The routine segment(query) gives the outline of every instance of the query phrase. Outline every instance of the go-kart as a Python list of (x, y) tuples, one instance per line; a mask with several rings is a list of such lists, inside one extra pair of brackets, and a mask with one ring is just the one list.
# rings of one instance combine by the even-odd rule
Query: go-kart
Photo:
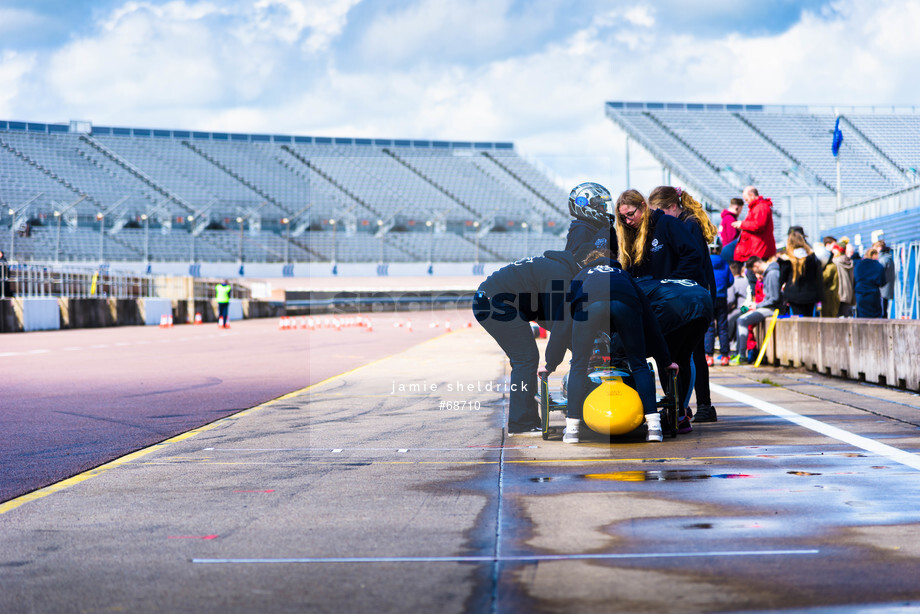
[[(583, 421), (594, 431), (603, 435), (615, 436), (628, 435), (644, 425), (644, 415), (642, 405), (631, 372), (626, 368), (625, 359), (622, 355), (611, 355), (611, 347), (616, 347), (616, 338), (612, 344), (610, 335), (602, 333), (597, 339), (590, 359), (588, 376), (591, 386), (583, 407)], [(550, 412), (567, 410), (567, 385), (568, 373), (562, 379), (562, 388), (552, 392), (547, 377), (540, 377), (540, 411), (542, 422), (542, 436), (544, 440), (561, 429), (549, 426)], [(677, 374), (671, 370), (667, 381), (668, 385), (664, 396), (659, 399), (656, 405), (660, 408), (662, 429), (669, 437), (677, 437), (677, 419), (679, 403), (676, 396), (677, 384)], [(654, 370), (650, 362), (647, 368)]]

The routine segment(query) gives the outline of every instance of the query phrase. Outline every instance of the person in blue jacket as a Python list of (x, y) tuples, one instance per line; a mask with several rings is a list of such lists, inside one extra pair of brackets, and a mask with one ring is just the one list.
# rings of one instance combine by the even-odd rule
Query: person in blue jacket
[[(682, 279), (694, 281), (708, 291), (704, 265), (709, 268), (708, 256), (683, 222), (659, 209), (652, 210), (640, 192), (631, 189), (625, 191), (618, 197), (615, 209), (618, 250), (617, 258), (625, 270), (638, 279), (647, 277), (658, 280), (669, 279)], [(677, 430), (683, 433), (691, 432), (690, 415), (683, 415)], [(683, 380), (689, 381), (690, 365), (680, 363), (682, 375), (681, 389), (684, 391)], [(682, 398), (683, 406), (688, 409), (688, 399)], [(705, 326), (700, 332), (700, 343), (705, 332)]]
[(572, 355), (568, 387), (568, 399), (566, 423), (563, 443), (578, 443), (583, 414), (583, 405), (589, 391), (588, 367), (595, 340), (600, 332), (618, 335), (626, 354), (627, 365), (632, 374), (641, 400), (648, 427), (647, 441), (662, 441), (662, 428), (656, 406), (654, 378), (646, 363), (647, 356), (652, 354), (660, 368), (678, 369), (672, 361), (667, 346), (647, 298), (631, 277), (621, 269), (610, 250), (594, 250), (586, 258), (582, 271), (577, 274), (572, 282), (571, 289), (573, 317), (563, 319), (558, 326), (552, 330), (546, 350), (546, 363), (542, 372), (548, 374), (554, 371), (562, 361), (567, 347), (571, 347)]
[(535, 322), (550, 331), (564, 316), (566, 293), (570, 283), (581, 268), (569, 251), (546, 251), (543, 256), (522, 259), (497, 270), (481, 283), (475, 295), (472, 308), (477, 321), (496, 341), (509, 358), (511, 369), (509, 384), (509, 409), (508, 434), (542, 434), (542, 422), (536, 407), (537, 375), (540, 355), (529, 322)]
[(883, 318), (881, 289), (886, 283), (886, 274), (884, 266), (879, 262), (879, 250), (874, 247), (866, 251), (863, 258), (855, 261), (854, 268), (854, 288), (856, 299), (856, 316), (860, 318)]
[[(720, 362), (721, 366), (728, 366), (730, 359), (730, 330), (728, 324), (728, 289), (734, 286), (735, 279), (729, 264), (721, 255), (720, 239), (717, 235), (711, 247), (711, 253), (710, 257), (713, 268), (715, 288), (715, 298), (713, 304), (714, 320), (710, 325), (704, 340), (707, 365), (714, 365), (714, 343), (716, 335), (718, 335), (720, 347)], [(699, 412), (695, 419), (699, 419)]]
[(593, 182), (587, 182), (577, 185), (570, 193), (568, 203), (569, 211), (573, 218), (567, 233), (565, 250), (571, 252), (579, 262), (583, 261), (588, 252), (598, 249), (616, 249), (612, 237), (612, 200), (609, 192), (603, 185)]

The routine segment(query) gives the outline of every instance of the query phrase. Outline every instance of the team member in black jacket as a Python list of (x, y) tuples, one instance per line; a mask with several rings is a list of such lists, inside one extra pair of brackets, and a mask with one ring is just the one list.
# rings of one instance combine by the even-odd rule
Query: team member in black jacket
[[(649, 204), (652, 209), (659, 209), (669, 216), (675, 217), (683, 223), (695, 240), (703, 257), (699, 274), (694, 280), (702, 287), (709, 291), (714, 305), (716, 301), (716, 286), (713, 267), (709, 254), (709, 244), (716, 238), (717, 230), (700, 203), (680, 187), (658, 186), (649, 195)], [(693, 347), (692, 358), (695, 373), (693, 373), (697, 404), (697, 413), (693, 422), (717, 422), (717, 413), (712, 405), (709, 381), (709, 366), (706, 361), (705, 332)], [(689, 408), (689, 397), (685, 402)]]
[(576, 261), (582, 262), (589, 251), (597, 249), (608, 249), (615, 250), (612, 234), (612, 200), (609, 191), (602, 185), (592, 182), (587, 182), (578, 185), (570, 192), (568, 204), (570, 213), (573, 218), (566, 237), (566, 250), (574, 254)]
[(635, 190), (627, 190), (619, 196), (615, 209), (618, 250), (617, 259), (625, 270), (636, 278), (649, 277), (656, 279), (695, 279), (700, 275), (702, 258), (699, 247), (682, 223), (660, 211), (651, 211), (642, 194)]
[(648, 441), (662, 441), (660, 417), (656, 409), (654, 378), (646, 363), (646, 356), (652, 354), (661, 368), (678, 368), (671, 361), (669, 351), (647, 298), (628, 274), (622, 271), (609, 250), (595, 250), (587, 256), (584, 269), (576, 275), (572, 283), (571, 295), (574, 314), (562, 320), (552, 332), (547, 346), (545, 372), (550, 374), (562, 362), (567, 346), (573, 350), (569, 377), (566, 427), (563, 439), (564, 443), (578, 443), (583, 407), (589, 388), (588, 365), (597, 335), (602, 331), (608, 334), (617, 333), (625, 350), (629, 369), (632, 374), (642, 403), (648, 426)]
[[(624, 269), (637, 278), (705, 280), (703, 260), (711, 267), (708, 256), (708, 249), (704, 252), (683, 223), (676, 218), (665, 214), (662, 210), (651, 210), (641, 193), (635, 190), (626, 190), (617, 198), (616, 210), (616, 231), (619, 249), (618, 258)], [(684, 416), (678, 427), (679, 433), (692, 431), (689, 416)], [(680, 365), (682, 372), (682, 382), (689, 382), (691, 371), (689, 361)], [(700, 333), (700, 343), (705, 332), (705, 327)], [(703, 283), (697, 282), (703, 287), (709, 289)]]
[(535, 399), (539, 361), (539, 352), (529, 323), (534, 321), (552, 331), (553, 325), (564, 317), (566, 290), (580, 268), (572, 254), (566, 251), (546, 251), (543, 256), (519, 260), (492, 273), (479, 287), (473, 302), (474, 315), (483, 328), (496, 340), (509, 359), (511, 364), (508, 433), (542, 433), (542, 423), (536, 407)]

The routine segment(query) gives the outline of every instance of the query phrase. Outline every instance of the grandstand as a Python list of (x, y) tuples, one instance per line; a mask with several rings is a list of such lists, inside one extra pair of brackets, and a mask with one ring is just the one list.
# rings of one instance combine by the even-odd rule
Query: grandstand
[[(872, 218), (917, 207), (916, 187), (920, 182), (920, 115), (915, 108), (771, 106), (762, 105), (631, 102), (607, 102), (605, 114), (658, 161), (667, 174), (696, 193), (712, 212), (719, 211), (749, 183), (774, 202), (777, 239), (784, 238), (785, 229), (792, 224), (802, 225), (813, 238), (843, 223), (873, 225)], [(844, 138), (840, 152), (839, 196), (837, 164), (830, 148), (837, 115)], [(909, 235), (905, 233), (904, 240), (920, 240), (920, 224)]]
[(561, 246), (568, 221), (565, 192), (517, 154), (511, 143), (345, 138), (208, 132), (93, 126), (87, 122), (60, 124), (0, 121), (0, 213), (11, 233), (3, 248), (17, 261), (110, 263), (127, 262), (393, 263), (406, 262), (503, 262)]

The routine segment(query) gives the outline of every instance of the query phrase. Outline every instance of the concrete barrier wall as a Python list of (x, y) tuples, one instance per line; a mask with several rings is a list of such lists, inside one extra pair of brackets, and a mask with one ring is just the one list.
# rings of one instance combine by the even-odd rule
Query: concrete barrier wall
[(146, 298), (137, 300), (141, 314), (141, 319), (144, 324), (150, 326), (159, 324), (163, 315), (170, 316), (173, 314), (173, 300), (166, 298)]
[(890, 320), (850, 318), (830, 319), (808, 318), (778, 319), (773, 338), (767, 347), (767, 356), (775, 366), (803, 367), (823, 374), (920, 391), (920, 320)]
[(56, 330), (61, 328), (61, 313), (57, 297), (50, 297), (46, 298), (15, 298), (13, 303), (22, 331)]

